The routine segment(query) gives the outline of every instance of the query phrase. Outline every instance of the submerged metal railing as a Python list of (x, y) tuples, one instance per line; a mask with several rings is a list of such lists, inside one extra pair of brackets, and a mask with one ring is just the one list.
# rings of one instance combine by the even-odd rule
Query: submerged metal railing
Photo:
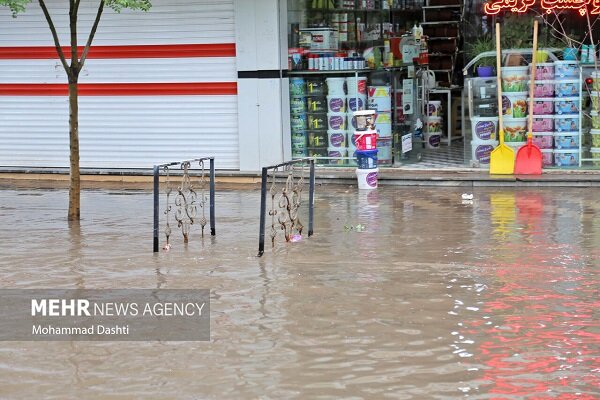
[[(198, 222), (202, 229), (202, 237), (204, 233), (204, 228), (209, 221), (206, 218), (206, 173), (205, 162), (209, 160), (209, 183), (210, 227), (212, 236), (216, 235), (215, 218), (215, 176), (214, 157), (205, 157), (196, 159), (157, 165), (153, 169), (154, 178), (153, 185), (154, 196), (153, 235), (153, 252), (159, 252), (159, 226), (160, 220), (159, 216), (160, 200), (160, 174), (162, 170), (166, 175), (165, 189), (166, 199), (166, 206), (163, 212), (166, 216), (166, 225), (164, 232), (166, 239), (165, 250), (170, 249), (170, 238), (172, 231), (170, 224), (171, 215), (182, 232), (184, 243), (188, 243), (191, 226)], [(174, 188), (171, 183), (171, 168), (177, 166), (182, 172), (180, 184)], [(190, 178), (190, 169), (197, 162), (200, 173), (197, 188)], [(201, 207), (201, 214), (198, 218), (198, 207)], [(170, 199), (174, 191), (174, 200)]]
[[(309, 176), (308, 237), (312, 236), (313, 232), (314, 206), (315, 174), (315, 158), (305, 158), (262, 168), (259, 243), (258, 257), (262, 256), (264, 252), (265, 240), (265, 227), (267, 212), (267, 188), (271, 196), (270, 207), (267, 214), (271, 217), (271, 227), (270, 234), (273, 247), (278, 229), (283, 231), (286, 241), (294, 241), (295, 231), (300, 236), (304, 227), (299, 216), (299, 210), (302, 203), (302, 192), (304, 184), (304, 167), (308, 164), (310, 169)], [(277, 185), (279, 178), (282, 184), (280, 189)], [(299, 170), (293, 168), (298, 165), (302, 165)], [(271, 179), (269, 186), (269, 170)]]

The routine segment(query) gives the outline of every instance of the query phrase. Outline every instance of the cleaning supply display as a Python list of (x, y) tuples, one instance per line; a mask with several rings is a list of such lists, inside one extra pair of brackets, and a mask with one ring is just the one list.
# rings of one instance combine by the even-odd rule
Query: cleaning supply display
[(326, 97), (327, 103), (327, 111), (331, 113), (344, 113), (346, 110), (346, 94), (342, 95), (329, 95)]
[(345, 113), (327, 113), (327, 129), (331, 131), (346, 131), (346, 126), (347, 119)]
[(510, 66), (508, 67), (501, 67), (502, 83), (502, 90), (504, 93), (525, 92), (527, 91), (527, 84), (529, 73), (529, 67), (525, 66)]
[(346, 132), (344, 131), (333, 130), (329, 130), (327, 131), (328, 143), (328, 147), (331, 148), (345, 148), (346, 146)]
[(541, 132), (539, 133), (534, 133), (532, 140), (535, 145), (541, 149), (553, 149), (554, 145), (554, 133), (552, 132)]

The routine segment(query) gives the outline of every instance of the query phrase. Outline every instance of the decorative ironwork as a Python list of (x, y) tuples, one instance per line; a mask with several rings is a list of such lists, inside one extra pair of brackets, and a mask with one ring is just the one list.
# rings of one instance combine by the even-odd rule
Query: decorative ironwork
[[(209, 221), (206, 217), (206, 204), (210, 203), (210, 215), (211, 235), (215, 236), (215, 221), (214, 210), (215, 188), (214, 157), (197, 159), (154, 166), (154, 252), (158, 252), (158, 232), (159, 218), (158, 214), (160, 186), (159, 181), (159, 176), (161, 169), (166, 175), (166, 186), (165, 190), (166, 204), (163, 213), (166, 217), (166, 225), (163, 233), (167, 240), (163, 250), (169, 250), (171, 246), (170, 238), (172, 234), (171, 221), (171, 214), (181, 230), (185, 244), (189, 242), (191, 228), (196, 223), (200, 224), (203, 237), (205, 227)], [(171, 182), (171, 168), (178, 165), (182, 172), (181, 182), (175, 189)], [(190, 169), (195, 161), (199, 164), (200, 174), (197, 186), (193, 184), (190, 174)], [(210, 160), (210, 171), (208, 175), (204, 164), (206, 160)], [(206, 190), (209, 184), (210, 200), (207, 201)], [(201, 213), (198, 217), (198, 207), (200, 207)]]
[[(310, 163), (309, 221), (309, 236), (312, 236), (313, 207), (314, 193), (314, 159), (298, 160), (270, 167), (263, 168), (261, 194), (261, 215), (259, 245), (259, 257), (264, 253), (265, 220), (267, 204), (267, 185), (269, 185), (270, 202), (268, 214), (271, 218), (270, 233), (271, 240), (273, 247), (279, 230), (283, 231), (286, 241), (292, 241), (295, 235), (301, 235), (304, 228), (299, 215), (299, 211), (302, 204), (302, 193), (305, 182), (304, 178), (306, 162)], [(293, 165), (301, 163), (302, 167), (299, 176), (295, 175)], [(278, 175), (282, 175), (282, 185), (278, 185)], [(271, 177), (268, 176), (268, 170), (272, 170)]]

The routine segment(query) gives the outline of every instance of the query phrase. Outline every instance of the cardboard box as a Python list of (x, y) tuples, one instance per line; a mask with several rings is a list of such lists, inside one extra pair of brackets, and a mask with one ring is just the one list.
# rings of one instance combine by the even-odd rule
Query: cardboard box
[(300, 29), (300, 46), (310, 49), (312, 51), (334, 51), (338, 50), (338, 31), (332, 28), (323, 27), (325, 28)]

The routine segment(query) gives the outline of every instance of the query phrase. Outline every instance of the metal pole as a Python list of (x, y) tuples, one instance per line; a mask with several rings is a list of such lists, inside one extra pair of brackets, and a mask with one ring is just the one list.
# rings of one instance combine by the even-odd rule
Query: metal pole
[(310, 163), (310, 167), (309, 190), (309, 226), (308, 235), (309, 237), (313, 235), (313, 231), (314, 209), (314, 201), (315, 179), (315, 160), (311, 158)]
[(159, 195), (159, 166), (155, 165), (153, 169), (153, 204), (154, 202), (153, 209), (153, 252), (158, 252), (159, 250)]
[(258, 257), (262, 256), (264, 252), (265, 232), (266, 206), (267, 196), (267, 177), (268, 168), (262, 168), (261, 191), (261, 203), (260, 218), (259, 241), (259, 246)]
[(215, 169), (214, 158), (211, 158), (210, 161), (210, 217), (211, 235), (214, 236), (216, 235), (215, 208)]

